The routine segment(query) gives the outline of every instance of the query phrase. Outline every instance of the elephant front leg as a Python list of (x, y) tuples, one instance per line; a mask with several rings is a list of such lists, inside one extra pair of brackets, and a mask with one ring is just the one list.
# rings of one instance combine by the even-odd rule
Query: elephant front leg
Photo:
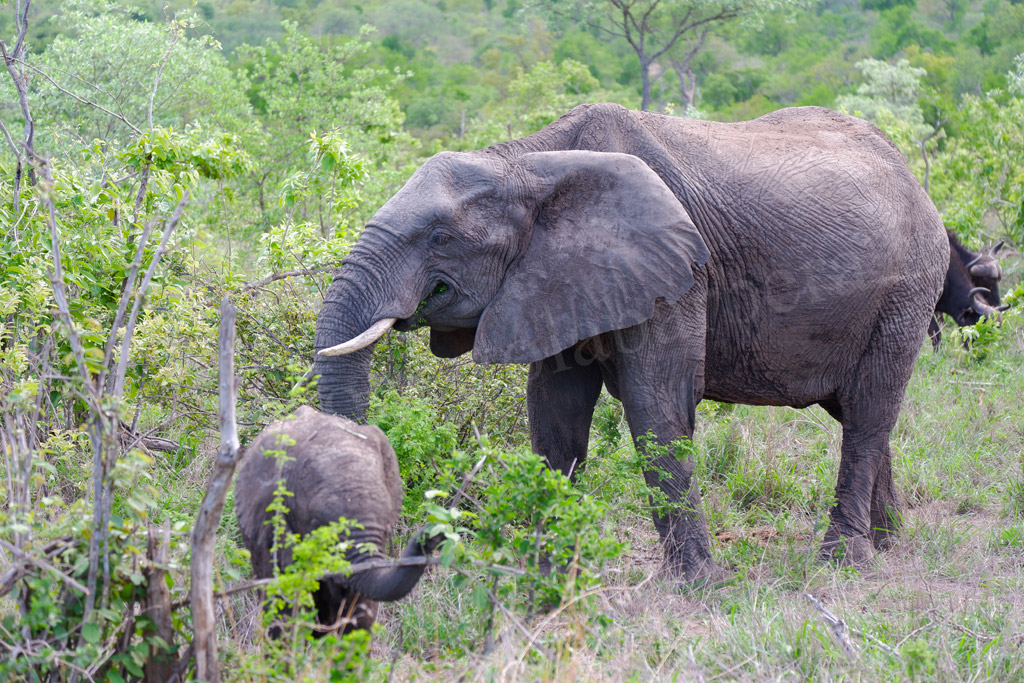
[(645, 458), (644, 477), (647, 485), (664, 493), (666, 506), (654, 506), (653, 520), (664, 544), (666, 569), (673, 575), (692, 581), (718, 580), (724, 573), (712, 560), (706, 522), (702, 513), (699, 490), (693, 477), (694, 462), (689, 455), (679, 458), (670, 443), (678, 439), (690, 440), (693, 432), (693, 398), (682, 398), (692, 395), (692, 370), (679, 391), (665, 394), (648, 402), (624, 395), (623, 402), (637, 450)]
[(557, 355), (531, 364), (527, 386), (527, 406), (533, 452), (545, 457), (550, 467), (574, 478), (579, 473), (586, 457), (592, 418), (602, 386), (602, 374), (598, 364), (581, 357), (572, 348)]
[(685, 299), (677, 305), (659, 304), (655, 317), (648, 323), (616, 333), (616, 351), (613, 364), (614, 382), (628, 420), (637, 450), (645, 459), (644, 477), (648, 485), (663, 492), (668, 504), (665, 509), (653, 511), (654, 522), (664, 543), (666, 567), (673, 575), (692, 581), (717, 580), (725, 574), (712, 560), (706, 522), (701, 512), (699, 489), (693, 479), (694, 462), (689, 455), (679, 459), (670, 445), (674, 440), (692, 438), (696, 405), (702, 395), (705, 341), (703, 299)]

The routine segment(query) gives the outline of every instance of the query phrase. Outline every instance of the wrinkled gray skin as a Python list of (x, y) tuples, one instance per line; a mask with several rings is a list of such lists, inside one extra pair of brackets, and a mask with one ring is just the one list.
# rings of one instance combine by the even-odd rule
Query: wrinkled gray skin
[[(432, 352), (446, 358), (471, 350), (478, 363), (530, 363), (527, 398), (533, 448), (562, 472), (578, 472), (585, 456), (593, 410), (602, 386), (621, 401), (635, 440), (650, 432), (662, 444), (693, 433), (695, 406), (703, 398), (736, 403), (804, 407), (817, 403), (842, 424), (843, 438), (836, 499), (822, 554), (864, 564), (899, 525), (888, 442), (949, 263), (948, 242), (937, 212), (891, 142), (871, 124), (829, 110), (811, 107), (782, 110), (753, 121), (729, 124), (675, 118), (603, 104), (581, 105), (534, 135), (470, 153), (440, 153), (428, 161), (374, 217), (336, 275), (319, 316), (315, 344), (318, 350), (349, 340), (382, 318), (399, 317), (398, 330), (430, 325)], [(665, 544), (667, 568), (692, 580), (717, 577), (690, 462), (660, 456), (644, 478), (674, 500), (688, 500), (687, 512), (654, 519)], [(315, 360), (323, 409), (359, 419), (365, 415), (371, 348), (348, 356)]]
[[(255, 578), (269, 578), (274, 575), (273, 532), (267, 507), (271, 504), (278, 481), (283, 478), (292, 496), (286, 498), (286, 532), (303, 535), (343, 517), (358, 522), (363, 529), (352, 528), (348, 538), (353, 544), (372, 543), (378, 549), (384, 549), (401, 512), (402, 488), (396, 456), (383, 432), (374, 426), (358, 425), (346, 419), (301, 406), (290, 418), (269, 425), (247, 448), (239, 468), (235, 491), (235, 509), (245, 546), (250, 552)], [(421, 577), (425, 566), (404, 566), (360, 572), (345, 578), (324, 578), (314, 596), (319, 621), (327, 632), (341, 625), (343, 633), (355, 628), (369, 629), (375, 620), (378, 601), (396, 601), (409, 593)], [(405, 548), (403, 558), (423, 557), (437, 546), (434, 540), (422, 542), (418, 533)], [(346, 558), (353, 563), (382, 558), (381, 553), (353, 550)], [(276, 561), (282, 569), (292, 561), (286, 551)], [(276, 454), (281, 451), (294, 460), (281, 464)]]

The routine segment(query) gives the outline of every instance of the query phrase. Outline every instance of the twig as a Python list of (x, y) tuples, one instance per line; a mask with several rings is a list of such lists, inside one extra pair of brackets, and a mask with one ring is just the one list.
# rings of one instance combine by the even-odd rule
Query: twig
[[(497, 607), (520, 633), (530, 642), (532, 635), (522, 622), (513, 615), (498, 598), (486, 584), (479, 584), (483, 586), (492, 604)], [(555, 661), (554, 655), (545, 647), (535, 642), (531, 642), (531, 647), (551, 661)], [(460, 574), (469, 578), (468, 574), (460, 570), (455, 570)]]
[(892, 653), (895, 654), (900, 649), (902, 645), (915, 635), (934, 625), (934, 622), (929, 621), (921, 626), (913, 630), (901, 639), (894, 647)]
[(26, 561), (57, 576), (60, 580), (76, 589), (87, 596), (90, 592), (85, 586), (63, 573), (51, 564), (39, 558), (34, 557), (25, 551), (5, 541), (0, 540), (0, 546), (12, 553), (20, 556)]
[[(413, 557), (409, 558), (369, 560), (352, 565), (348, 572), (326, 575), (320, 579), (337, 578), (343, 579), (353, 574), (375, 570), (406, 566), (437, 566), (441, 564), (440, 558), (429, 557)], [(251, 580), (216, 592), (216, 597), (223, 598), (242, 592), (263, 587), (273, 582), (275, 578), (264, 578)], [(505, 573), (510, 575), (523, 576), (528, 573), (524, 570), (496, 565), (488, 565), (479, 561), (473, 561), (473, 566), (489, 571)], [(176, 610), (191, 604), (191, 598), (184, 598), (172, 603), (172, 610)]]
[(234, 358), (236, 309), (226, 295), (222, 301), (219, 341), (219, 386), (220, 392), (219, 415), (221, 443), (216, 456), (215, 464), (191, 537), (192, 558), (191, 575), (191, 591), (194, 632), (193, 644), (196, 666), (196, 679), (216, 683), (220, 680), (216, 641), (216, 619), (212, 580), (216, 536), (228, 488), (241, 452), (235, 416), (236, 398), (236, 383), (234, 375)]
[(849, 637), (847, 633), (847, 627), (844, 621), (838, 618), (823, 606), (822, 603), (809, 593), (805, 593), (805, 597), (812, 603), (821, 614), (832, 630), (845, 653), (852, 658), (858, 658), (859, 651), (856, 645)]
[[(143, 303), (155, 270), (166, 250), (167, 243), (181, 216), (182, 212), (190, 197), (189, 191), (186, 190), (166, 225), (158, 247), (154, 254), (140, 285), (126, 327), (112, 393), (115, 398), (119, 398), (122, 394), (130, 352), (130, 346), (138, 315)], [(141, 243), (139, 249), (144, 248)]]
[(329, 266), (311, 269), (297, 269), (285, 272), (278, 272), (254, 282), (244, 284), (239, 291), (249, 291), (263, 287), (266, 285), (276, 281), (288, 278), (302, 276), (309, 276), (334, 270), (336, 266)]
[(520, 666), (544, 628), (563, 612), (578, 602), (594, 595), (609, 592), (619, 592), (637, 590), (651, 581), (655, 575), (651, 574), (635, 586), (620, 586), (600, 587), (582, 592), (547, 615), (530, 635), (524, 648), (517, 659), (503, 669), (503, 675), (508, 673), (511, 668)]

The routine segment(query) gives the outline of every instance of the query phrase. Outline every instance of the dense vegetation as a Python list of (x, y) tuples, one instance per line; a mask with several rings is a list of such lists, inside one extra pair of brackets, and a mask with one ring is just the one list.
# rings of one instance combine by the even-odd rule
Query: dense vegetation
[[(0, 83), (0, 447), (2, 452), (0, 674), (5, 680), (123, 680), (171, 672), (191, 633), (188, 598), (189, 539), (216, 447), (219, 301), (226, 295), (238, 308), (238, 421), (243, 440), (300, 403), (316, 403), (315, 378), (309, 377), (315, 317), (331, 274), (372, 214), (431, 152), (472, 149), (537, 130), (577, 103), (608, 100), (639, 108), (643, 97), (643, 58), (608, 22), (601, 2), (552, 3), (509, 0), (172, 0), (168, 1), (38, 0), (0, 3), (5, 66)], [(525, 451), (524, 368), (431, 358), (423, 335), (391, 333), (376, 349), (372, 419), (390, 434), (406, 484), (405, 533), (427, 521), (450, 534), (441, 561), (410, 599), (386, 608), (372, 643), (363, 636), (307, 642), (298, 621), (289, 639), (266, 641), (254, 592), (241, 591), (221, 600), (221, 655), (224, 678), (246, 680), (405, 678), (656, 680), (671, 678), (1015, 679), (1024, 672), (1024, 400), (1024, 328), (1014, 307), (999, 325), (984, 323), (921, 357), (893, 443), (897, 481), (907, 507), (907, 530), (897, 547), (865, 573), (821, 565), (814, 558), (836, 476), (839, 429), (823, 412), (702, 404), (693, 448), (718, 561), (737, 572), (731, 585), (682, 590), (657, 576), (658, 548), (636, 455), (617, 402), (602, 398), (592, 439), (591, 465), (573, 486)], [(809, 5), (761, 1), (690, 3), (722, 18), (687, 34), (646, 67), (652, 111), (736, 121), (789, 105), (828, 105), (870, 118), (892, 137), (952, 228), (973, 248), (1005, 238), (1004, 287), (1014, 305), (1023, 297), (1018, 250), (1024, 242), (1024, 4), (1007, 0), (829, 0)], [(217, 590), (244, 582), (249, 566), (228, 501), (217, 542)], [(319, 569), (338, 566), (336, 547), (304, 547), (310, 562), (271, 586), (271, 595), (301, 603)], [(662, 44), (681, 2), (667, 0), (652, 13), (651, 45)], [(164, 621), (135, 607), (152, 599), (154, 585), (167, 585), (176, 608)], [(845, 623), (833, 629), (803, 594), (815, 595)], [(566, 561), (572, 570), (545, 574), (538, 566), (543, 554)], [(471, 494), (456, 507), (443, 506), (460, 489)]]

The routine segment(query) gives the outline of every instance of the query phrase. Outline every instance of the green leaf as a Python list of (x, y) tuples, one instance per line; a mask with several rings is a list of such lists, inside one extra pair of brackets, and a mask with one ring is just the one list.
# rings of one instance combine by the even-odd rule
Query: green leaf
[(86, 642), (90, 644), (97, 644), (101, 637), (101, 628), (97, 625), (92, 623), (88, 623), (82, 626), (82, 635)]
[(482, 583), (477, 583), (474, 587), (472, 595), (472, 599), (474, 606), (481, 610), (486, 610), (490, 605), (490, 599), (485, 587)]

